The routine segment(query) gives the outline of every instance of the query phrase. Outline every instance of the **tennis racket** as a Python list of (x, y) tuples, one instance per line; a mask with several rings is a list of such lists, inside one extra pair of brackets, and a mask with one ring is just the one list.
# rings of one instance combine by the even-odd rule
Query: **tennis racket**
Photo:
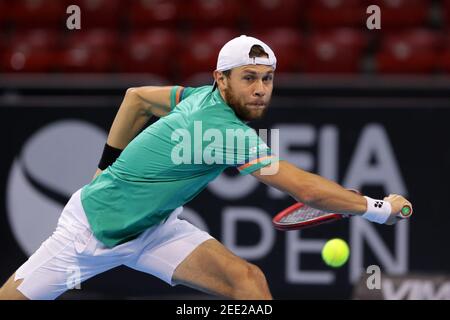
[[(294, 204), (280, 212), (271, 220), (276, 229), (284, 231), (293, 230), (297, 230), (312, 227), (350, 217), (351, 215), (331, 213), (310, 207), (303, 203), (297, 202), (299, 203)], [(412, 208), (406, 204), (398, 215), (401, 218), (409, 218), (412, 214)]]

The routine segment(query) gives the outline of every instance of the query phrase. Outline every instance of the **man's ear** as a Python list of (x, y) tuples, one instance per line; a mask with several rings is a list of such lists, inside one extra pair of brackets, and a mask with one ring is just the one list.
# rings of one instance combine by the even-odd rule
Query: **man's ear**
[(226, 88), (227, 86), (227, 81), (226, 77), (223, 73), (223, 72), (215, 70), (213, 73), (214, 78), (219, 88)]

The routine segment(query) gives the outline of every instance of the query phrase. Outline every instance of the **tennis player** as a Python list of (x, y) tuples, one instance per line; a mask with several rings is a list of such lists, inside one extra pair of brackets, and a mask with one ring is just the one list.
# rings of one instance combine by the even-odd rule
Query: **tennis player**
[[(376, 200), (353, 193), (333, 182), (314, 174), (306, 172), (285, 161), (280, 161), (247, 123), (264, 115), (271, 99), (276, 61), (274, 53), (264, 42), (252, 37), (240, 36), (226, 43), (219, 53), (216, 69), (213, 74), (215, 85), (196, 88), (170, 87), (141, 87), (128, 90), (113, 122), (98, 169), (93, 181), (74, 193), (64, 208), (55, 231), (40, 247), (9, 279), (0, 290), (1, 299), (54, 299), (75, 285), (73, 281), (74, 270), (78, 271), (79, 283), (117, 266), (122, 265), (153, 275), (173, 286), (180, 284), (225, 298), (242, 299), (272, 299), (263, 271), (256, 266), (235, 255), (210, 235), (178, 217), (186, 204), (200, 192), (227, 167), (235, 167), (243, 174), (251, 174), (262, 182), (288, 193), (296, 199), (314, 207), (334, 212), (359, 215), (375, 223), (392, 224), (397, 221), (396, 215), (408, 201), (400, 195), (391, 195), (383, 200)], [(231, 144), (216, 138), (218, 133), (226, 137), (228, 133), (245, 132), (246, 144)], [(215, 138), (207, 143), (190, 140), (199, 128), (204, 132), (214, 133)], [(152, 115), (162, 118), (138, 134)], [(193, 147), (186, 152), (186, 146)]]

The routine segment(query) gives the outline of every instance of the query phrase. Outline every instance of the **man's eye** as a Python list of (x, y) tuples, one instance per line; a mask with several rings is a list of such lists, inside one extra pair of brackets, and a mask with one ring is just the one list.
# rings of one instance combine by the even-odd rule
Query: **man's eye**
[(249, 81), (253, 79), (251, 76), (245, 76), (244, 79), (245, 80)]

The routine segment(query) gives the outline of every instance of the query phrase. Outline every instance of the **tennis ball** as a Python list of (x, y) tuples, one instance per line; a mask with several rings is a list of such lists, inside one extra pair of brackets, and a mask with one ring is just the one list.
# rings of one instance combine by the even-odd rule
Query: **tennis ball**
[(322, 250), (322, 258), (327, 265), (336, 268), (341, 266), (347, 262), (350, 252), (349, 248), (347, 244), (344, 240), (337, 238), (327, 241)]

